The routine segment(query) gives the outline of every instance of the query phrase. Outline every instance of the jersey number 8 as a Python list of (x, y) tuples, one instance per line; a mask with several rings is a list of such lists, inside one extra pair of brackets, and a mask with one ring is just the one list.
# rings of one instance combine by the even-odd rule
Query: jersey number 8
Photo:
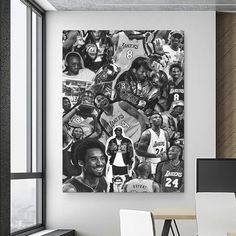
[(131, 60), (133, 57), (133, 51), (132, 50), (128, 50), (126, 53), (126, 55), (127, 59)]
[(174, 101), (180, 100), (179, 99), (179, 94), (174, 94)]

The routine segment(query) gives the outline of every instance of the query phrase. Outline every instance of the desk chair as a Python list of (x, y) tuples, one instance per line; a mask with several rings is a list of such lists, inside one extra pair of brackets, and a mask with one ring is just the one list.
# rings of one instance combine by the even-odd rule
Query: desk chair
[(121, 211), (120, 209), (120, 226), (121, 236), (156, 236), (155, 231), (154, 220), (153, 220), (151, 212), (144, 211), (130, 210), (126, 210), (122, 209)]
[(196, 194), (196, 211), (198, 231), (198, 236), (226, 236), (228, 232), (236, 232), (236, 202), (234, 193), (206, 193), (200, 192)]

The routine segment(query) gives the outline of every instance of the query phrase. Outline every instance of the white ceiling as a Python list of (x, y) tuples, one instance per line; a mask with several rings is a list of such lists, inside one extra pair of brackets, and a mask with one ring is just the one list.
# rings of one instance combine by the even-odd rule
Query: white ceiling
[(57, 10), (51, 3), (50, 4), (48, 0), (33, 0), (46, 11), (56, 11)]
[(124, 10), (152, 10), (156, 11), (160, 10), (171, 11), (176, 11), (180, 10), (182, 11), (186, 10), (190, 11), (192, 10), (197, 11), (195, 10), (204, 11), (208, 10), (231, 11), (236, 11), (236, 0), (128, 0), (130, 1), (124, 0), (35, 0), (41, 7), (48, 11), (54, 10), (63, 11), (69, 10), (67, 11), (75, 10), (73, 11), (86, 10), (93, 10), (97, 11), (102, 10), (111, 10), (115, 11)]

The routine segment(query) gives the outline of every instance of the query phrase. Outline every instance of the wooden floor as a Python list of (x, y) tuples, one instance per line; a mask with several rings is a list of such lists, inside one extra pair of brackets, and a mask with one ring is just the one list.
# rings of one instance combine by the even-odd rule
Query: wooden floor
[(217, 67), (216, 76), (216, 143), (216, 152), (217, 158), (228, 157), (232, 157), (236, 158), (236, 13), (217, 13), (216, 24), (216, 69)]

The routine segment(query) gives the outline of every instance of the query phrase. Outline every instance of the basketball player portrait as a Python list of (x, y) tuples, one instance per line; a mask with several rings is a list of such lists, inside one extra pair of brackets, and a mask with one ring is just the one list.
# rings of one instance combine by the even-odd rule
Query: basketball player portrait
[(161, 128), (163, 121), (162, 117), (160, 113), (153, 113), (150, 118), (151, 128), (148, 129), (143, 132), (141, 137), (136, 151), (142, 162), (143, 161), (149, 163), (151, 168), (151, 174), (154, 175), (156, 171), (156, 167), (159, 162), (165, 160), (166, 158), (166, 151), (169, 145), (169, 138), (168, 133)]
[(184, 190), (184, 162), (182, 159), (182, 149), (180, 146), (174, 145), (168, 149), (167, 160), (159, 163), (156, 169), (156, 173), (155, 180), (161, 187), (161, 192), (183, 192)]
[(137, 193), (183, 192), (184, 188), (184, 53), (184, 34), (183, 30), (165, 29), (160, 30), (156, 29), (142, 30), (136, 29), (126, 30), (72, 29), (62, 31), (62, 49), (61, 80), (57, 80), (62, 84), (62, 105), (61, 109), (62, 119), (63, 187), (64, 192), (100, 192)]

